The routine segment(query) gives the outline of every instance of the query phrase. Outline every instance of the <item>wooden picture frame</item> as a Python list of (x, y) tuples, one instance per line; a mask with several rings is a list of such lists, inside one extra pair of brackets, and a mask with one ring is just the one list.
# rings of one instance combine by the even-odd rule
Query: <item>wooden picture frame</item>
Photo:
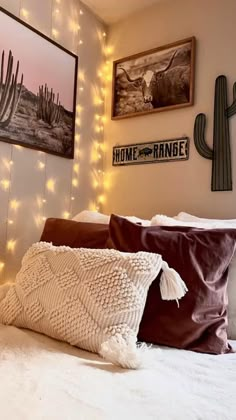
[(17, 17), (0, 7), (0, 141), (11, 143), (67, 158), (74, 159), (74, 145), (78, 60), (77, 56)]
[(176, 109), (193, 105), (194, 99), (195, 41), (195, 37), (191, 37), (179, 41), (120, 59), (113, 62), (112, 104), (112, 113), (111, 118), (114, 120), (142, 115), (150, 113)]

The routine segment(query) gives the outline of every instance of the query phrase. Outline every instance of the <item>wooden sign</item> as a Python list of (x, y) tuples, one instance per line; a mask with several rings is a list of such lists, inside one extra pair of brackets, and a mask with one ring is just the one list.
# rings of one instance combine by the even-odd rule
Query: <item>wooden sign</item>
[(136, 164), (157, 163), (163, 162), (167, 162), (179, 160), (188, 160), (189, 156), (189, 137), (183, 137), (181, 138), (173, 139), (154, 142), (133, 144), (118, 146), (113, 147), (113, 166), (120, 166)]

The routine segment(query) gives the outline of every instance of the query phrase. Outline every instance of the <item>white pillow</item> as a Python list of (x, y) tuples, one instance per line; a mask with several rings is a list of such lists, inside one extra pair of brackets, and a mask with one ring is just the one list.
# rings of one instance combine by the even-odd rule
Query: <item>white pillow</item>
[(105, 224), (109, 224), (110, 220), (110, 216), (94, 211), (93, 211), (86, 210), (82, 211), (75, 216), (71, 219), (79, 222), (94, 223)]
[(0, 302), (0, 322), (30, 329), (93, 352), (99, 353), (113, 363), (129, 368), (138, 368), (141, 362), (140, 352), (136, 346), (137, 335), (146, 300), (148, 289), (152, 282), (157, 276), (160, 270), (164, 270), (160, 282), (162, 297), (166, 299), (179, 299), (186, 293), (186, 286), (175, 271), (170, 269), (159, 254), (143, 252), (133, 253), (123, 253), (115, 250), (79, 249), (72, 249), (64, 246), (56, 247), (49, 243), (41, 242), (33, 245), (22, 259), (22, 267), (16, 278), (16, 283), (10, 287), (6, 295)]
[[(72, 220), (78, 221), (79, 222), (94, 223), (105, 224), (109, 224), (110, 220), (110, 216), (94, 211), (84, 210), (76, 215)], [(150, 226), (150, 220), (141, 219), (134, 216), (121, 216), (123, 217), (130, 221), (134, 223), (139, 223), (143, 225), (144, 226)]]
[[(151, 221), (151, 225), (168, 226), (181, 226), (201, 228), (206, 229), (229, 228), (236, 229), (236, 219), (228, 220), (206, 219), (201, 219), (183, 212), (179, 213), (177, 217), (173, 218), (168, 217), (163, 215), (157, 215), (153, 217)], [(236, 252), (229, 267), (229, 274), (227, 290), (228, 294), (228, 336), (232, 339), (236, 339)]]
[(202, 218), (189, 214), (185, 212), (180, 212), (176, 217), (175, 215), (174, 219), (182, 221), (191, 222), (195, 222), (211, 224), (213, 223), (220, 224), (224, 224), (236, 226), (236, 219), (212, 219)]

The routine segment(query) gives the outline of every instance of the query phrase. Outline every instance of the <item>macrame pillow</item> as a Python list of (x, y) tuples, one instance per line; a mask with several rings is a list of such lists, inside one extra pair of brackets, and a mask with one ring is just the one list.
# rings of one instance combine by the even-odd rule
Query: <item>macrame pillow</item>
[(149, 286), (163, 268), (163, 274), (161, 284), (163, 298), (170, 299), (179, 299), (186, 293), (185, 285), (176, 272), (170, 269), (158, 254), (144, 252), (132, 253), (123, 253), (115, 250), (73, 249), (64, 246), (56, 247), (49, 243), (41, 242), (33, 245), (23, 258), (22, 267), (16, 278), (16, 283), (12, 285), (6, 295), (0, 303), (0, 322), (30, 329), (47, 335), (87, 350), (98, 353), (115, 364), (130, 368), (138, 368), (141, 362), (140, 350), (136, 345), (136, 337), (143, 312)]

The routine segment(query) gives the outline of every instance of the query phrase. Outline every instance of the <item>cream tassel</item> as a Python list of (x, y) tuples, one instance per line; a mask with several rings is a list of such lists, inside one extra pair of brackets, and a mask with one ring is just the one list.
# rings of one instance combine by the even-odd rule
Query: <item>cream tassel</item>
[(180, 299), (185, 295), (188, 290), (186, 285), (184, 281), (183, 281), (178, 273), (173, 269), (168, 266), (167, 262), (163, 261), (162, 264), (162, 270), (163, 270), (160, 281), (160, 288), (161, 296), (163, 300), (176, 300), (178, 304), (178, 299)]
[(148, 352), (149, 348), (145, 343), (136, 343), (136, 337), (132, 335), (131, 337), (125, 338), (120, 334), (116, 334), (108, 339), (107, 341), (102, 343), (99, 353), (103, 358), (112, 363), (123, 368), (130, 369), (138, 369), (145, 366), (148, 362), (149, 357), (152, 352)]

